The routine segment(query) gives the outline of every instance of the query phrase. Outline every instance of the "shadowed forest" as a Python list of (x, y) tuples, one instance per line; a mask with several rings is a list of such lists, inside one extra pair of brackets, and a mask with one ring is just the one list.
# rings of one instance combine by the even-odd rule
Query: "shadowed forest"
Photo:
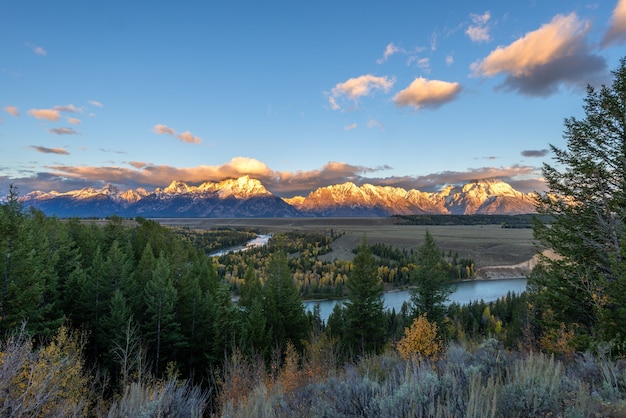
[[(555, 256), (542, 258), (529, 277), (528, 291), (489, 303), (478, 302), (462, 306), (444, 304), (456, 281), (474, 277), (474, 261), (463, 254), (443, 251), (428, 231), (418, 247), (409, 250), (362, 239), (351, 260), (325, 260), (341, 230), (277, 232), (267, 246), (212, 258), (213, 251), (247, 242), (259, 231), (238, 229), (198, 230), (166, 227), (153, 220), (110, 218), (104, 222), (54, 218), (20, 206), (18, 189), (12, 186), (0, 210), (0, 269), (2, 276), (0, 307), (0, 415), (14, 417), (47, 416), (179, 416), (270, 417), (431, 416), (435, 417), (626, 416), (626, 255), (624, 222), (626, 215), (626, 62), (624, 58), (611, 86), (588, 90), (584, 119), (565, 120), (566, 149), (553, 148), (556, 166), (545, 165), (544, 172), (549, 191), (536, 196), (539, 215), (532, 220), (534, 238), (541, 247), (553, 249)], [(385, 287), (410, 286), (412, 299), (398, 311), (385, 311), (381, 298)], [(345, 297), (324, 323), (317, 312), (306, 313), (302, 299)]]

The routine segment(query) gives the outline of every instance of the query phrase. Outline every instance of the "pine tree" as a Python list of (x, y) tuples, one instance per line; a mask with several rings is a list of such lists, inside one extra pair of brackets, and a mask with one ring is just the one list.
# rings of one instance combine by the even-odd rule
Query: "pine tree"
[(291, 341), (299, 350), (302, 346), (302, 342), (308, 335), (308, 324), (305, 309), (289, 268), (286, 253), (281, 249), (277, 249), (270, 257), (266, 271), (266, 280), (264, 288), (263, 310), (267, 319), (267, 329), (273, 345), (285, 348), (287, 341)]
[(374, 257), (364, 238), (362, 243), (358, 246), (356, 255), (353, 261), (351, 271), (347, 281), (348, 299), (345, 303), (345, 318), (343, 343), (351, 354), (377, 353), (382, 347), (385, 340), (386, 320), (384, 312), (383, 291), (382, 281), (378, 275)]
[(155, 365), (155, 375), (160, 377), (159, 373), (164, 371), (165, 360), (174, 360), (177, 351), (184, 342), (180, 330), (180, 325), (177, 321), (175, 309), (177, 297), (177, 292), (173, 284), (168, 260), (162, 253), (157, 260), (153, 271), (152, 278), (146, 285), (144, 293), (145, 299), (145, 320), (143, 324), (145, 337), (148, 344), (148, 348), (154, 357)]
[[(624, 222), (626, 218), (626, 58), (622, 58), (618, 69), (613, 72), (612, 86), (603, 86), (598, 90), (589, 85), (584, 106), (584, 119), (570, 118), (565, 120), (564, 138), (567, 142), (567, 149), (561, 149), (551, 144), (555, 165), (544, 164), (543, 173), (549, 191), (537, 195), (537, 209), (540, 214), (554, 215), (550, 224), (536, 220), (534, 227), (534, 236), (542, 245), (555, 253), (556, 257), (543, 257), (540, 266), (531, 276), (529, 284), (533, 291), (532, 300), (535, 314), (545, 332), (561, 323), (572, 324), (578, 333), (577, 341), (582, 342), (580, 349), (588, 344), (583, 341), (589, 337), (610, 340), (617, 336), (605, 320), (607, 310), (614, 311), (624, 308), (624, 296), (615, 294), (616, 284), (621, 280), (624, 255)], [(553, 318), (549, 324), (547, 318)]]
[(417, 250), (415, 260), (417, 267), (412, 276), (411, 301), (413, 305), (413, 313), (414, 317), (418, 317), (427, 313), (430, 319), (441, 327), (445, 314), (445, 304), (449, 296), (453, 291), (452, 283), (446, 270), (446, 263), (442, 253), (431, 234), (426, 230), (423, 243)]

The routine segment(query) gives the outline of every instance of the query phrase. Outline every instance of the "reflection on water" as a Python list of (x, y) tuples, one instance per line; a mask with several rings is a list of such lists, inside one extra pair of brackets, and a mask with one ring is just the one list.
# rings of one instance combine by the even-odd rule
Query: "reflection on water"
[[(527, 279), (523, 278), (511, 278), (513, 279), (490, 280), (480, 280), (463, 282), (456, 284), (456, 289), (450, 296), (449, 303), (467, 304), (473, 301), (477, 301), (482, 300), (486, 302), (494, 301), (510, 292), (518, 294), (526, 290)], [(394, 309), (399, 312), (404, 302), (409, 302), (410, 298), (410, 290), (401, 290), (403, 291), (388, 292), (384, 293), (383, 297), (385, 309), (389, 310)], [(321, 301), (310, 301), (304, 302), (306, 309), (311, 311), (316, 304), (320, 304), (320, 315), (323, 320), (326, 321), (337, 303), (344, 302), (341, 300), (323, 300)]]

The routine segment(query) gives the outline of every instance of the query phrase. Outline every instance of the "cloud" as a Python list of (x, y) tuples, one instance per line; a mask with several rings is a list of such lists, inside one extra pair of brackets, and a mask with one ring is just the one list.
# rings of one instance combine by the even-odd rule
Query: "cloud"
[(449, 82), (437, 80), (430, 80), (420, 77), (414, 80), (407, 88), (399, 92), (393, 99), (397, 107), (410, 106), (419, 109), (424, 107), (435, 109), (446, 103), (455, 99), (462, 90), (461, 84), (454, 82)]
[(413, 65), (413, 62), (419, 68), (423, 70), (427, 73), (430, 73), (430, 59), (428, 58), (421, 58), (417, 56), (412, 56), (408, 58), (407, 63), (408, 66)]
[(499, 46), (481, 61), (474, 62), (471, 66), (474, 76), (491, 77), (501, 73), (506, 74), (505, 81), (498, 87), (516, 91), (529, 96), (547, 96), (556, 92), (562, 84), (572, 87), (583, 88), (607, 68), (604, 59), (591, 53), (585, 39), (590, 27), (588, 22), (579, 21), (575, 13), (566, 16), (558, 15), (549, 23), (506, 46)]
[(72, 104), (68, 104), (70, 105), (60, 105), (54, 106), (52, 110), (58, 111), (59, 112), (78, 113), (82, 113), (83, 111)]
[(166, 125), (158, 124), (153, 127), (153, 131), (158, 134), (173, 136), (177, 138), (181, 141), (187, 143), (192, 143), (197, 144), (202, 142), (201, 138), (193, 135), (188, 131), (178, 134), (175, 130), (171, 128)]
[(77, 118), (73, 118), (69, 117), (65, 119), (67, 120), (67, 122), (71, 124), (77, 125), (81, 123), (81, 120)]
[(344, 126), (344, 130), (351, 130), (356, 128), (357, 126), (357, 124), (356, 123), (352, 123), (352, 124)]
[(31, 145), (30, 148), (38, 152), (43, 153), (48, 153), (62, 155), (69, 155), (69, 152), (62, 148), (49, 148), (41, 146), (37, 146)]
[(449, 66), (453, 64), (454, 62), (454, 58), (452, 54), (448, 54), (447, 56), (446, 54), (445, 61), (446, 65)]
[(202, 142), (201, 138), (198, 137), (193, 135), (188, 131), (182, 133), (177, 135), (178, 138), (182, 141), (186, 143), (192, 143), (197, 144)]
[(540, 150), (525, 150), (521, 152), (521, 155), (525, 157), (543, 157), (549, 153), (549, 149), (544, 149)]
[(15, 117), (19, 117), (20, 115), (19, 109), (17, 107), (13, 106), (7, 106), (2, 109), (4, 110), (9, 114)]
[(93, 106), (101, 108), (103, 107), (103, 104), (97, 101), (91, 100), (90, 100), (87, 102)]
[(165, 125), (161, 124), (158, 124), (153, 127), (153, 131), (158, 134), (165, 134), (174, 136), (176, 133), (173, 129)]
[(381, 64), (387, 61), (389, 57), (401, 51), (400, 47), (399, 49), (393, 42), (387, 45), (383, 54), (383, 57), (377, 60), (377, 64)]
[(367, 183), (375, 185), (399, 187), (424, 191), (437, 191), (449, 184), (459, 184), (474, 180), (490, 178), (498, 178), (509, 183), (519, 191), (545, 190), (545, 183), (541, 178), (541, 168), (528, 166), (494, 167), (475, 168), (464, 171), (446, 171), (422, 176), (376, 177), (376, 173), (384, 172), (393, 168), (387, 165), (371, 167), (332, 161), (318, 169), (292, 172), (271, 170), (265, 163), (255, 159), (246, 157), (235, 157), (225, 164), (219, 165), (203, 165), (194, 167), (182, 168), (136, 161), (129, 162), (130, 167), (104, 166), (99, 167), (87, 166), (72, 166), (60, 165), (48, 167), (49, 173), (29, 173), (30, 176), (17, 179), (0, 176), (0, 190), (10, 183), (18, 184), (22, 194), (34, 190), (49, 190), (66, 191), (112, 183), (123, 189), (141, 187), (148, 189), (167, 186), (174, 179), (197, 185), (207, 181), (216, 181), (248, 175), (259, 180), (274, 194), (285, 197), (304, 195), (320, 187), (348, 182), (362, 185)]
[(48, 109), (31, 109), (26, 112), (30, 115), (38, 119), (43, 119), (48, 120), (54, 122), (58, 121), (61, 117), (58, 110)]
[(342, 83), (338, 83), (331, 91), (329, 101), (332, 109), (336, 110), (341, 109), (336, 100), (344, 95), (356, 105), (359, 99), (362, 97), (370, 95), (374, 90), (383, 90), (384, 92), (388, 92), (396, 81), (387, 77), (379, 77), (368, 74), (353, 78), (352, 78)]
[(470, 17), (472, 21), (473, 25), (469, 25), (465, 32), (468, 37), (474, 42), (480, 43), (485, 42), (489, 42), (491, 39), (489, 32), (489, 28), (487, 24), (491, 16), (489, 11), (486, 11), (483, 15), (475, 14), (471, 14)]
[(58, 135), (76, 135), (80, 134), (73, 129), (73, 128), (64, 127), (62, 128), (58, 128), (48, 129), (49, 132)]
[(370, 119), (367, 123), (367, 128), (379, 128), (382, 130), (384, 130), (384, 128), (383, 124), (379, 121), (374, 119)]
[(45, 56), (47, 55), (47, 51), (43, 48), (44, 47), (38, 46), (29, 42), (27, 42), (26, 45), (28, 47), (33, 51), (36, 55)]
[(601, 42), (601, 46), (605, 47), (611, 44), (621, 44), (626, 42), (626, 0), (619, 0), (615, 8), (611, 19), (611, 23)]

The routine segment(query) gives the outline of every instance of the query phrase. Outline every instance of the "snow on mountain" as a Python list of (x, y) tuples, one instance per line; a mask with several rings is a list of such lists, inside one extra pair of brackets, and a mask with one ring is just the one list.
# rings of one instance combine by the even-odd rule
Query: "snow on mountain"
[(438, 192), (425, 192), (388, 186), (377, 186), (369, 184), (358, 186), (350, 182), (318, 188), (307, 195), (282, 199), (270, 193), (259, 180), (246, 176), (235, 179), (228, 179), (217, 182), (205, 182), (196, 187), (180, 181), (172, 181), (167, 187), (149, 192), (142, 188), (121, 192), (115, 185), (108, 184), (99, 189), (89, 187), (64, 193), (35, 191), (20, 198), (25, 204), (34, 206), (49, 214), (60, 216), (106, 216), (117, 214), (125, 216), (166, 217), (284, 217), (309, 216), (336, 216), (340, 217), (387, 216), (398, 214), (511, 214), (531, 213), (535, 211), (532, 196), (514, 190), (510, 185), (499, 180), (480, 180), (457, 186), (450, 185)]

